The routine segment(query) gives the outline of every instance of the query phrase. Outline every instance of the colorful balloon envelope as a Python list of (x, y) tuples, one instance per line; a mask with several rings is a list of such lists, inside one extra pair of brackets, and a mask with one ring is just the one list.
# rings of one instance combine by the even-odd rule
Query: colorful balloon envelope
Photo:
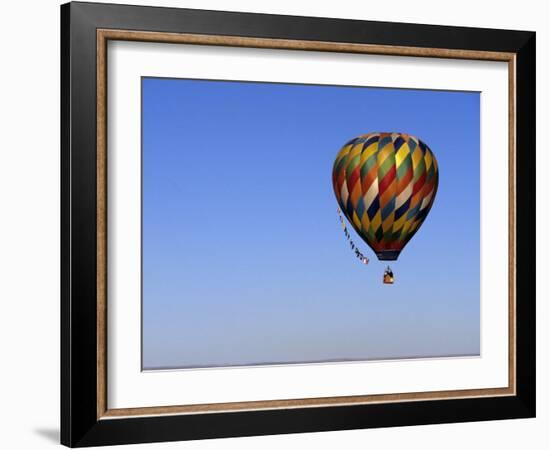
[(396, 260), (405, 246), (419, 229), (427, 216), (434, 202), (438, 186), (438, 166), (435, 156), (426, 144), (416, 137), (402, 133), (369, 133), (355, 138), (344, 145), (338, 154), (334, 163), (332, 175), (334, 191), (340, 207), (347, 219), (362, 239), (373, 249), (379, 260)]

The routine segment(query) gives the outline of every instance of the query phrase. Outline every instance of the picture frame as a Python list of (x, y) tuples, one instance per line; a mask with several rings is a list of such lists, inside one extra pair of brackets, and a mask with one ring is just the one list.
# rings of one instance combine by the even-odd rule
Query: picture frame
[[(535, 417), (535, 364), (535, 32), (258, 14), (73, 2), (61, 6), (61, 444), (73, 447), (228, 437)], [(145, 42), (275, 50), (360, 55), (380, 55), (394, 57), (442, 58), (447, 60), (500, 61), (508, 66), (508, 193), (508, 297), (506, 303), (508, 310), (508, 385), (504, 387), (341, 396), (321, 396), (259, 401), (215, 402), (196, 405), (152, 405), (136, 408), (110, 408), (108, 402), (108, 369), (107, 344), (109, 337), (107, 291), (107, 215), (108, 127), (107, 44), (112, 41)]]

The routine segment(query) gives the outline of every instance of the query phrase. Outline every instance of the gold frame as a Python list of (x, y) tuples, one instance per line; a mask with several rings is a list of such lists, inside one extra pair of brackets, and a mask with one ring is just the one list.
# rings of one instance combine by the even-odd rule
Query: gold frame
[[(482, 397), (511, 396), (516, 395), (516, 238), (515, 234), (516, 208), (515, 134), (516, 122), (516, 57), (515, 53), (362, 44), (237, 37), (228, 36), (168, 33), (106, 29), (97, 29), (97, 355), (97, 420), (136, 416), (210, 413), (255, 410), (296, 408), (429, 400), (437, 400)], [(509, 230), (508, 236), (509, 256), (509, 360), (508, 387), (496, 388), (366, 395), (220, 403), (193, 405), (156, 406), (132, 408), (109, 409), (107, 403), (107, 294), (106, 290), (107, 276), (107, 187), (107, 117), (106, 113), (107, 99), (107, 44), (108, 40), (115, 40), (243, 47), (389, 55), (499, 61), (508, 62), (509, 82)]]

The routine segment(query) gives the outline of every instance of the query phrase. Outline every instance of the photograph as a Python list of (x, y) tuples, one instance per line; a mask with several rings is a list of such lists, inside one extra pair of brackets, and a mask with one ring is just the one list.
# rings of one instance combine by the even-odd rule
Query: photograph
[(472, 92), (142, 77), (142, 365), (144, 370), (253, 365), (267, 365), (446, 357), (474, 357), (480, 355), (480, 92)]

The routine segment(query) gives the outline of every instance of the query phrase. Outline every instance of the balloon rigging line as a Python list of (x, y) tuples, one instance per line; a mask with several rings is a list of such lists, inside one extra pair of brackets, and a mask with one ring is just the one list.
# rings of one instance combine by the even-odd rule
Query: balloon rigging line
[(359, 250), (351, 238), (351, 237), (346, 225), (342, 216), (340, 208), (338, 206), (337, 211), (345, 236), (350, 244), (352, 251), (354, 251), (356, 257), (365, 265), (369, 263), (369, 259), (363, 255), (363, 253), (359, 251)]

